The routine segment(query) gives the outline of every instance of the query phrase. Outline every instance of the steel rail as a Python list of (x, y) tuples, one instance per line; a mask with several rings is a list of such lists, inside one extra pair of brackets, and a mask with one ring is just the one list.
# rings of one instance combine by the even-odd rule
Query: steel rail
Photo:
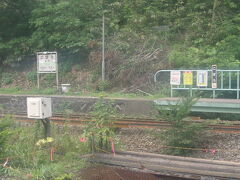
[[(140, 128), (168, 128), (172, 125), (168, 122), (163, 120), (159, 120), (152, 118), (139, 118), (123, 117), (121, 118), (117, 117), (113, 117), (114, 121), (114, 122), (113, 126), (121, 128), (135, 128), (133, 127)], [(58, 113), (53, 116), (50, 120), (55, 123), (58, 124), (63, 124), (67, 122), (72, 125), (84, 125), (92, 121), (94, 121), (94, 117), (90, 115), (84, 114), (80, 114), (66, 115)], [(206, 126), (207, 129), (211, 131), (217, 132), (230, 133), (240, 133), (240, 122), (236, 122), (228, 125), (224, 124), (210, 124)], [(27, 118), (27, 115), (23, 113), (18, 113), (20, 114), (13, 114), (12, 117), (19, 121), (33, 123), (36, 122), (32, 119)], [(193, 120), (191, 121), (186, 121), (189, 123), (195, 122), (196, 123), (204, 123), (204, 120)], [(0, 114), (1, 118), (7, 114)]]

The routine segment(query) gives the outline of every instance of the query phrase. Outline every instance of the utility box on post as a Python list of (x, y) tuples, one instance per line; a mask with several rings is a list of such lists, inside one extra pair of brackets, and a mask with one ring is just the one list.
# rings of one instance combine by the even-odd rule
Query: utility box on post
[(28, 118), (39, 119), (43, 119), (47, 118), (52, 117), (52, 109), (51, 98), (37, 97), (28, 97), (27, 100), (27, 112)]

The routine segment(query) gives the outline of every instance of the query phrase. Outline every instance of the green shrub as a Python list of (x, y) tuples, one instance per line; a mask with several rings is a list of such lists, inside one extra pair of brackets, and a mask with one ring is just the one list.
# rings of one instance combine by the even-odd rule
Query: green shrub
[(98, 83), (98, 87), (97, 87), (99, 91), (103, 91), (107, 90), (110, 86), (110, 85), (109, 81), (101, 81)]
[(56, 75), (54, 74), (48, 74), (45, 76), (45, 80), (49, 83), (54, 82), (52, 81), (56, 81)]
[(2, 83), (6, 85), (8, 85), (12, 83), (13, 81), (13, 75), (10, 73), (3, 73), (2, 76)]
[(89, 144), (92, 151), (98, 150), (110, 150), (110, 140), (115, 140), (115, 128), (113, 127), (114, 121), (117, 115), (117, 111), (112, 102), (108, 101), (106, 101), (102, 98), (100, 98), (96, 103), (91, 114), (93, 117), (93, 121), (88, 122), (87, 126), (84, 130), (84, 132), (83, 136), (87, 138), (89, 140), (90, 144)]
[(177, 105), (170, 105), (169, 103), (170, 108), (169, 110), (165, 110), (162, 108), (157, 107), (159, 112), (159, 117), (164, 119), (171, 124), (171, 127), (168, 129), (160, 136), (167, 146), (171, 146), (166, 150), (166, 153), (174, 155), (184, 155), (191, 152), (190, 148), (195, 148), (197, 147), (201, 137), (200, 134), (202, 133), (203, 129), (203, 125), (198, 123), (195, 123), (187, 121), (187, 117), (189, 114), (192, 106), (196, 101), (196, 99), (191, 98), (187, 97), (189, 98), (182, 99)]
[(37, 71), (31, 71), (27, 73), (26, 76), (28, 81), (33, 82), (37, 82)]
[(96, 70), (91, 73), (91, 82), (94, 82), (98, 80), (101, 74), (101, 70), (102, 69), (98, 68)]
[(73, 64), (73, 62), (71, 61), (63, 61), (65, 62), (60, 62), (59, 65), (59, 73), (66, 73), (71, 72)]

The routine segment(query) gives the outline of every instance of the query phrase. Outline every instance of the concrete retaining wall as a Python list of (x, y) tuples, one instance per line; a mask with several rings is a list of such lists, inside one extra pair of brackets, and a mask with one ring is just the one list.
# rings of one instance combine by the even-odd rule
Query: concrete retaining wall
[[(26, 98), (29, 97), (48, 97), (52, 98), (53, 108), (53, 112), (58, 113), (56, 112), (60, 113), (66, 110), (69, 110), (74, 113), (89, 113), (92, 109), (93, 106), (98, 99), (98, 98), (94, 97), (90, 97), (68, 96), (48, 96), (28, 95), (0, 95), (0, 110), (6, 112), (12, 113), (25, 112), (27, 111), (27, 107)], [(117, 108), (121, 114), (129, 116), (134, 116), (138, 117), (147, 116), (151, 116), (151, 115), (154, 111), (153, 104), (153, 100), (133, 99), (106, 98), (106, 100), (112, 100)]]

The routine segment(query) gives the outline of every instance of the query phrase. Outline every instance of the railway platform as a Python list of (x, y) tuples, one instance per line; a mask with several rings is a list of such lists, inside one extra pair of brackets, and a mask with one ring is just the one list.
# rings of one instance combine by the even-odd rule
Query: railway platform
[[(238, 99), (215, 99), (201, 98), (192, 106), (191, 111), (194, 112), (202, 112), (221, 113), (233, 113), (240, 114), (240, 100)], [(155, 105), (159, 105), (166, 109), (170, 108), (171, 105), (176, 105), (181, 102), (181, 98), (173, 97), (171, 98), (162, 98), (154, 100)]]

